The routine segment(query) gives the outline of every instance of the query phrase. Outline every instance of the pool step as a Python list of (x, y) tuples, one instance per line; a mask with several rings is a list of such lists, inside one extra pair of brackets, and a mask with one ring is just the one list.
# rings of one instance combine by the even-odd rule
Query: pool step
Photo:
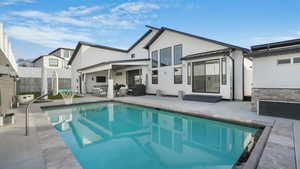
[(183, 100), (195, 101), (204, 102), (212, 103), (216, 103), (222, 100), (222, 96), (218, 96), (204, 95), (200, 95), (193, 94), (189, 95), (184, 95)]

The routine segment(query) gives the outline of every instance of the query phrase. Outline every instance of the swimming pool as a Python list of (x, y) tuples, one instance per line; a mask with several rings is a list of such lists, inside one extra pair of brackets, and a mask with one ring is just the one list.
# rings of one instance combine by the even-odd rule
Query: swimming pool
[(245, 126), (205, 119), (151, 108), (116, 102), (104, 102), (100, 103), (78, 105), (47, 108), (42, 109), (47, 113), (51, 122), (60, 136), (84, 169), (190, 169), (194, 168), (201, 169), (228, 169), (232, 168), (239, 158), (255, 133), (257, 129)]

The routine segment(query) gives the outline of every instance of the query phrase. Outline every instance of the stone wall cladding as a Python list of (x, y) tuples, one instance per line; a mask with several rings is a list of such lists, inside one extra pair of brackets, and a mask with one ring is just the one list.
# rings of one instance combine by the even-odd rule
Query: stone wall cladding
[(300, 88), (296, 89), (288, 88), (253, 88), (252, 91), (251, 110), (255, 112), (256, 112), (257, 108), (257, 100), (267, 100), (284, 101), (296, 101), (300, 102)]

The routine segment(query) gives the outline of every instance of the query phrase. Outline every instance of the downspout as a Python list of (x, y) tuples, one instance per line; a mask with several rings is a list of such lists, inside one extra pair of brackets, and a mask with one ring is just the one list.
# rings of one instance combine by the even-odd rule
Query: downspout
[(230, 49), (228, 57), (229, 57), (232, 62), (232, 96), (231, 100), (235, 100), (234, 97), (235, 92), (234, 91), (235, 87), (234, 89), (235, 78), (234, 77), (235, 68), (234, 64), (235, 66), (234, 62), (235, 64), (234, 60), (231, 55), (232, 55), (232, 51), (234, 50)]

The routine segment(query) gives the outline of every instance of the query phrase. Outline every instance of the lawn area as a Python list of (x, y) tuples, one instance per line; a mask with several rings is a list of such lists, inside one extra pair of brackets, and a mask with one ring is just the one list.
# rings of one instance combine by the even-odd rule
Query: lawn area
[[(50, 95), (49, 94), (48, 99), (55, 100), (63, 99), (61, 95), (59, 94), (57, 95)], [(40, 93), (23, 93), (18, 95), (32, 94), (34, 95), (34, 98), (36, 98), (40, 96)], [(82, 96), (79, 96), (75, 95), (74, 98), (79, 98)]]

